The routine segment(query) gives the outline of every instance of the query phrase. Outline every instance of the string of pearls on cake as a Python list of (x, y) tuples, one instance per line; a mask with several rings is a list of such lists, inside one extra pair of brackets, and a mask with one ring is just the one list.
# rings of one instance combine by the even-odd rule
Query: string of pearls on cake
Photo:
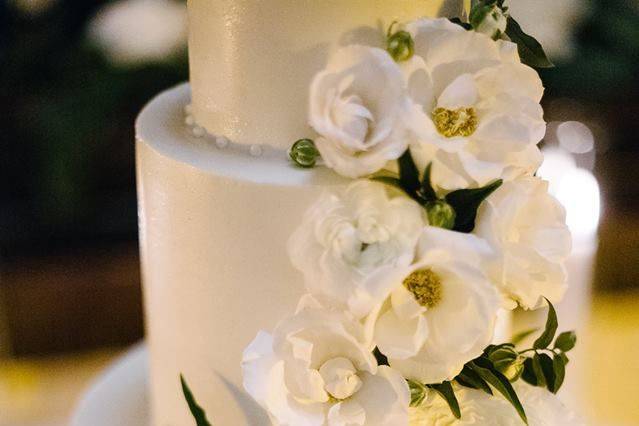
[[(192, 108), (191, 104), (187, 104), (184, 108), (184, 122), (194, 137), (200, 139), (206, 137), (213, 140), (215, 144), (220, 150), (228, 147), (231, 145), (231, 141), (224, 135), (215, 135), (211, 134), (203, 127), (198, 125), (192, 113)], [(260, 157), (263, 153), (263, 147), (256, 144), (251, 146), (247, 149), (249, 154), (254, 157)]]

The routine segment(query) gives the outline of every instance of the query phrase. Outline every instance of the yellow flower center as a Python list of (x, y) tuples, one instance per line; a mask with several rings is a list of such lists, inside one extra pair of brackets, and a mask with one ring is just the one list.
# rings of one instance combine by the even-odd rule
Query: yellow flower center
[(474, 108), (459, 108), (455, 110), (451, 110), (443, 108), (436, 108), (433, 112), (433, 117), (435, 125), (439, 133), (447, 138), (458, 137), (467, 137), (472, 135), (477, 130), (478, 124), (478, 120), (476, 112)]
[(412, 293), (419, 304), (424, 307), (433, 308), (438, 305), (442, 298), (442, 285), (440, 277), (430, 269), (425, 269), (421, 270), (418, 270), (409, 275), (403, 282), (406, 289)]

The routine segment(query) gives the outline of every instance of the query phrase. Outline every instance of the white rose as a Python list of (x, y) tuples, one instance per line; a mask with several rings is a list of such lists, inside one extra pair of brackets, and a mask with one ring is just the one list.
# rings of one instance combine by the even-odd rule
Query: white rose
[(408, 147), (403, 121), (409, 105), (404, 78), (400, 69), (387, 52), (381, 49), (354, 45), (340, 49), (330, 59), (326, 69), (319, 73), (312, 82), (310, 94), (310, 124), (321, 137), (315, 141), (326, 165), (345, 177), (355, 178), (372, 174), (383, 168), (388, 161), (399, 158)]
[(491, 276), (513, 308), (517, 302), (526, 309), (535, 309), (545, 305), (544, 296), (554, 303), (560, 302), (566, 289), (566, 275), (564, 263), (571, 251), (571, 235), (566, 223), (566, 213), (560, 202), (548, 193), (548, 183), (536, 177), (524, 177), (504, 184), (483, 203), (478, 212), (475, 233), (490, 243), (497, 256), (497, 260), (493, 265)]
[(408, 411), (410, 395), (407, 383), (401, 375), (389, 367), (378, 365), (371, 351), (372, 347), (360, 323), (346, 313), (322, 308), (310, 298), (304, 298), (300, 310), (296, 315), (281, 322), (272, 336), (261, 331), (245, 351), (242, 364), (245, 389), (268, 413), (275, 425), (286, 426), (394, 426), (408, 423)]
[(380, 310), (374, 329), (374, 339), (381, 352), (388, 357), (390, 365), (408, 378), (427, 384), (437, 383), (454, 378), (467, 362), (479, 356), (491, 342), (500, 305), (497, 292), (479, 266), (491, 253), (485, 242), (472, 235), (430, 227), (425, 229), (419, 243), (418, 259), (413, 265), (370, 278), (384, 282), (379, 287), (393, 287), (392, 294)]
[(373, 273), (383, 268), (407, 266), (413, 261), (419, 233), (424, 226), (423, 209), (415, 202), (404, 196), (390, 197), (384, 185), (365, 180), (353, 183), (338, 193), (325, 193), (306, 214), (301, 225), (292, 236), (288, 245), (289, 255), (294, 266), (304, 274), (306, 286), (311, 293), (333, 299), (360, 318), (367, 315), (375, 305), (385, 298), (388, 293), (386, 289), (365, 285), (367, 278)]
[(409, 92), (414, 103), (411, 121), (415, 136), (410, 148), (421, 171), (432, 161), (432, 179), (436, 187), (443, 191), (482, 186), (498, 178), (511, 179), (521, 175), (531, 174), (539, 167), (542, 158), (537, 145), (544, 136), (546, 127), (540, 102), (544, 90), (537, 72), (520, 62), (516, 45), (506, 41), (494, 41), (488, 36), (472, 31), (467, 31), (445, 19), (423, 19), (408, 24), (405, 29), (413, 35), (415, 43), (415, 57), (404, 63), (403, 68), (408, 80)]
[[(462, 417), (458, 420), (453, 415), (446, 401), (434, 392), (430, 392), (423, 404), (416, 408), (411, 409), (410, 418), (410, 426), (452, 426), (475, 425), (510, 426), (522, 426), (522, 421), (513, 406), (499, 394), (490, 395), (482, 391), (454, 385), (455, 393), (461, 408)], [(519, 381), (513, 385), (523, 406), (529, 421), (529, 426), (577, 426), (583, 424), (574, 413), (567, 409), (561, 402), (557, 396), (542, 388), (534, 387)]]

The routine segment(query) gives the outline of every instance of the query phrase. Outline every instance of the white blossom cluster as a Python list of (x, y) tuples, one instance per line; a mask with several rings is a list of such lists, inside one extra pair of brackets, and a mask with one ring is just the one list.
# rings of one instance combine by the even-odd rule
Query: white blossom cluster
[[(409, 380), (432, 385), (453, 379), (492, 342), (498, 311), (519, 306), (531, 310), (562, 299), (566, 284), (564, 264), (572, 246), (563, 208), (548, 192), (547, 183), (533, 176), (542, 159), (538, 147), (546, 128), (540, 103), (544, 88), (536, 72), (520, 62), (515, 44), (462, 28), (444, 19), (422, 19), (403, 26), (415, 42), (413, 57), (399, 64), (384, 50), (363, 46), (345, 46), (331, 57), (326, 68), (313, 79), (310, 92), (310, 123), (319, 136), (315, 142), (325, 164), (341, 175), (355, 179), (351, 185), (324, 194), (310, 209), (288, 243), (291, 262), (303, 275), (307, 292), (294, 315), (282, 321), (272, 333), (260, 332), (243, 354), (244, 387), (268, 413), (275, 425), (298, 426), (517, 424), (517, 412), (504, 400), (467, 388), (458, 391), (463, 419), (456, 421), (442, 398), (429, 394), (419, 408), (410, 408)], [(501, 178), (505, 183), (481, 204), (473, 233), (463, 233), (431, 226), (422, 206), (403, 192), (365, 178), (385, 168), (409, 149), (421, 171), (431, 164), (433, 185), (438, 195), (461, 189), (477, 188)], [(573, 424), (570, 416), (554, 395), (517, 383), (522, 402), (530, 412), (530, 425)], [(388, 359), (388, 365), (378, 365), (374, 351)]]

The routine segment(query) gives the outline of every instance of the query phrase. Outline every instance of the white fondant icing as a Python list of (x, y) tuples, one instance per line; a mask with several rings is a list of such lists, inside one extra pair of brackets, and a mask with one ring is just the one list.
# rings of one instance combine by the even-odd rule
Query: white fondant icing
[(268, 425), (267, 416), (243, 390), (240, 364), (243, 350), (260, 329), (272, 329), (279, 320), (292, 313), (303, 290), (302, 277), (293, 268), (285, 251), (286, 240), (301, 221), (304, 212), (326, 187), (345, 182), (325, 168), (299, 169), (291, 165), (281, 151), (265, 149), (261, 157), (251, 157), (246, 148), (231, 144), (224, 150), (218, 149), (206, 139), (195, 139), (184, 125), (183, 108), (189, 101), (189, 85), (182, 85), (159, 96), (144, 109), (137, 122), (137, 166), (140, 234), (148, 342), (150, 355), (154, 425), (182, 426), (194, 423), (180, 389), (179, 374), (183, 374), (214, 425)]
[[(223, 134), (236, 143), (250, 145), (258, 143), (286, 149), (300, 138), (313, 136), (307, 122), (309, 85), (314, 75), (324, 67), (329, 54), (341, 46), (354, 43), (382, 47), (386, 30), (394, 20), (405, 21), (424, 16), (435, 16), (445, 0), (189, 0), (190, 33), (189, 44), (191, 79), (193, 90), (193, 112), (198, 124), (214, 134)], [(448, 0), (455, 11), (459, 11), (460, 0)]]

